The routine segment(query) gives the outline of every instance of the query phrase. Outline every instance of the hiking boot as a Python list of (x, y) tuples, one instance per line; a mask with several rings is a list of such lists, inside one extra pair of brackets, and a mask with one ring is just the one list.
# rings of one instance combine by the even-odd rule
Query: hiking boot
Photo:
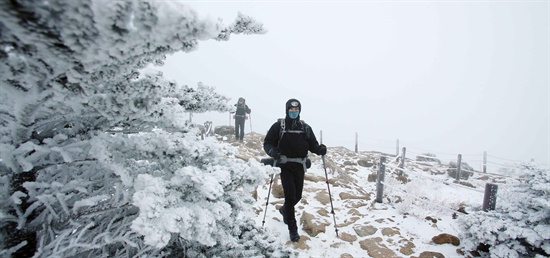
[(288, 224), (287, 219), (285, 214), (285, 210), (283, 205), (279, 210), (280, 213), (283, 217), (283, 222), (286, 224)]
[(300, 238), (300, 235), (296, 232), (298, 231), (291, 231), (289, 232), (290, 238), (290, 240), (293, 242), (298, 242)]

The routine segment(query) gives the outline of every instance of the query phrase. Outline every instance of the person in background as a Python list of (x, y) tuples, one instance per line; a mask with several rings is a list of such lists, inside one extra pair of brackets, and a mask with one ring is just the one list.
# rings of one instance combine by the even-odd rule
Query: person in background
[(263, 145), (264, 151), (270, 156), (275, 159), (276, 165), (280, 167), (281, 171), (280, 176), (284, 192), (284, 196), (285, 200), (283, 205), (279, 210), (283, 217), (284, 224), (287, 224), (291, 241), (295, 242), (299, 241), (300, 237), (297, 230), (297, 223), (295, 215), (295, 206), (300, 200), (302, 196), (308, 151), (321, 155), (325, 155), (327, 151), (325, 144), (319, 144), (310, 126), (300, 119), (301, 109), (301, 103), (296, 99), (289, 99), (286, 103), (285, 107), (286, 117), (279, 120), (271, 126), (266, 135)]
[(238, 101), (235, 105), (236, 109), (234, 117), (235, 121), (235, 140), (238, 140), (242, 142), (244, 137), (244, 129), (245, 121), (247, 118), (247, 114), (251, 114), (251, 109), (246, 105), (245, 100), (244, 98), (240, 97)]

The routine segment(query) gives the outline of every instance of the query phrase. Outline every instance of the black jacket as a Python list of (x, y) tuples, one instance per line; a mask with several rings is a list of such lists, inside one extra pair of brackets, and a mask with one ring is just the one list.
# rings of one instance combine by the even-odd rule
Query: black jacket
[[(275, 122), (268, 131), (264, 140), (264, 151), (269, 154), (272, 148), (276, 149), (280, 155), (284, 155), (289, 158), (303, 158), (307, 157), (309, 151), (317, 154), (319, 150), (319, 144), (310, 126), (299, 120), (299, 116), (297, 119), (290, 119), (287, 114), (285, 121), (285, 134), (284, 132), (280, 138), (281, 126), (280, 121)], [(294, 131), (302, 131), (302, 133), (294, 133), (288, 132), (289, 130)]]
[(247, 114), (250, 114), (251, 112), (250, 108), (244, 103), (242, 104), (237, 104), (239, 103), (235, 104), (236, 108), (235, 114), (236, 116), (240, 116), (244, 117), (246, 113)]

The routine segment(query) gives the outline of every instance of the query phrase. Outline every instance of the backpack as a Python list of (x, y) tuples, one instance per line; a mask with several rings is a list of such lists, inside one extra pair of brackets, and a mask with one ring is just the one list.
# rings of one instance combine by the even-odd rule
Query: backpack
[[(310, 137), (311, 133), (311, 127), (306, 123), (302, 120), (299, 121), (302, 123), (302, 129), (304, 130), (285, 130), (285, 119), (283, 118), (279, 118), (278, 120), (280, 124), (280, 129), (278, 145), (279, 145), (284, 133), (288, 132), (289, 133), (303, 133), (305, 134), (305, 138), (307, 141)], [(311, 161), (310, 159), (306, 157), (304, 162), (302, 163), (304, 166), (304, 171), (311, 167)]]
[(302, 120), (299, 121), (302, 123), (302, 129), (304, 130), (285, 130), (285, 118), (279, 118), (278, 120), (280, 124), (279, 140), (278, 143), (279, 144), (285, 132), (286, 133), (305, 133), (306, 140), (308, 140), (310, 137), (311, 133), (311, 129), (309, 125)]

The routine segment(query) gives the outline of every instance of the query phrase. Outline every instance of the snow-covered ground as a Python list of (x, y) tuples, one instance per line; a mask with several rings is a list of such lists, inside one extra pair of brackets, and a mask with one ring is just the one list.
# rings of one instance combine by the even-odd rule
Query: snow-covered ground
[[(435, 252), (448, 257), (464, 257), (460, 245), (444, 244), (435, 244), (432, 238), (441, 234), (459, 235), (456, 218), (463, 213), (456, 211), (461, 207), (466, 210), (471, 207), (478, 207), (483, 204), (484, 188), (489, 176), (476, 173), (465, 182), (473, 187), (455, 183), (455, 179), (447, 175), (448, 165), (435, 162), (416, 162), (408, 160), (405, 164), (406, 184), (397, 178), (397, 161), (389, 153), (386, 159), (384, 195), (383, 203), (376, 202), (376, 174), (379, 170), (380, 153), (353, 152), (344, 147), (329, 147), (325, 160), (326, 174), (321, 157), (314, 154), (309, 155), (314, 165), (307, 171), (302, 201), (296, 206), (297, 218), (301, 240), (297, 243), (290, 242), (287, 229), (278, 210), (284, 201), (278, 175), (274, 177), (266, 213), (266, 202), (269, 190), (269, 177), (263, 186), (258, 187), (255, 208), (257, 224), (261, 225), (265, 214), (265, 227), (278, 237), (281, 242), (299, 252), (299, 257), (431, 257), (427, 252)], [(268, 157), (261, 148), (263, 135), (255, 133), (248, 133), (243, 143), (227, 141), (239, 148), (241, 158), (257, 160)], [(331, 196), (328, 195), (328, 189), (325, 179), (328, 174)], [(334, 217), (331, 213), (330, 196), (334, 210)]]

